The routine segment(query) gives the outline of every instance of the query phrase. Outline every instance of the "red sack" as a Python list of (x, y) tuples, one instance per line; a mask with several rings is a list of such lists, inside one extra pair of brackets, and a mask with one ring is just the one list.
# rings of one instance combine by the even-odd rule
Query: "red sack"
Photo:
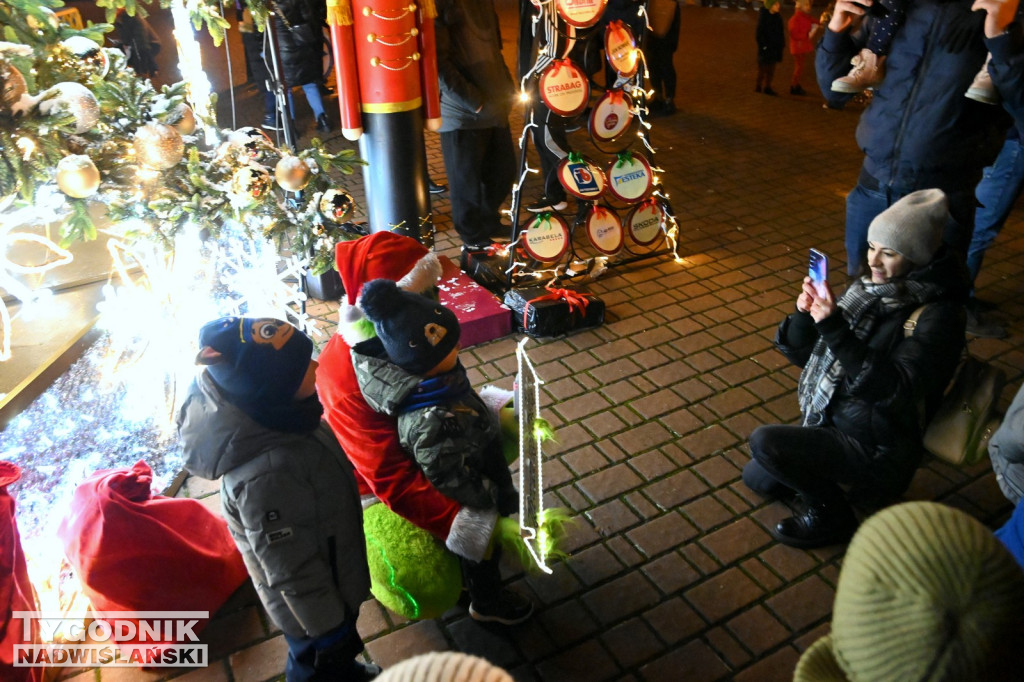
[[(209, 511), (199, 501), (186, 498), (172, 498), (151, 494), (152, 469), (142, 460), (129, 469), (97, 471), (76, 489), (68, 515), (57, 530), (67, 558), (75, 570), (97, 618), (116, 611), (206, 611), (212, 615), (247, 578), (247, 571), (224, 521)], [(197, 634), (209, 621), (203, 619), (191, 630)]]
[(26, 564), (15, 517), (15, 501), (7, 492), (7, 486), (18, 480), (21, 475), (20, 469), (12, 463), (0, 460), (0, 613), (3, 619), (0, 623), (0, 679), (12, 682), (27, 682), (42, 679), (44, 670), (40, 668), (13, 667), (15, 644), (36, 644), (40, 642), (37, 619), (30, 619), (30, 635), (26, 637), (24, 631), (24, 621), (12, 619), (12, 611), (38, 611), (35, 594), (29, 581)]

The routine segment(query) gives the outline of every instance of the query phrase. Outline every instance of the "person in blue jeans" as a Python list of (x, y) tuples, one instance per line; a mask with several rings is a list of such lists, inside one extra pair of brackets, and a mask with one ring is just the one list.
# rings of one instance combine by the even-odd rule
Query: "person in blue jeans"
[[(919, 0), (908, 5), (904, 24), (896, 34), (886, 63), (887, 73), (860, 119), (856, 139), (865, 156), (858, 182), (846, 199), (846, 244), (848, 272), (853, 275), (867, 254), (867, 230), (873, 218), (904, 196), (920, 189), (938, 187), (948, 196), (950, 216), (944, 239), (962, 254), (966, 254), (974, 221), (974, 190), (982, 169), (997, 153), (987, 142), (995, 131), (1002, 132), (1005, 121), (997, 108), (979, 104), (963, 96), (991, 52), (989, 72), (1002, 100), (1002, 106), (1018, 122), (1024, 122), (1024, 33), (1016, 19), (1017, 0)], [(831, 108), (842, 108), (854, 95), (832, 92), (831, 83), (848, 71), (850, 59), (865, 45), (871, 22), (861, 20), (875, 0), (838, 0), (816, 55), (816, 70), (821, 90)], [(986, 13), (980, 30), (972, 8)]]
[(967, 253), (967, 263), (971, 284), (971, 297), (968, 304), (967, 332), (976, 336), (1001, 339), (1007, 335), (1005, 329), (997, 323), (985, 319), (975, 296), (975, 283), (983, 262), (984, 254), (999, 234), (1024, 186), (1024, 147), (1021, 140), (1021, 127), (1015, 124), (1009, 130), (1001, 150), (992, 165), (984, 169), (982, 178), (975, 190), (978, 207), (975, 214), (974, 229)]

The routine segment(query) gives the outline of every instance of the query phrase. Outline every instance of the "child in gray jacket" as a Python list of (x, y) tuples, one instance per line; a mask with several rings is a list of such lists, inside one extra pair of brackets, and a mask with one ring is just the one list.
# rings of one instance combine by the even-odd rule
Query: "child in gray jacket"
[(370, 592), (360, 501), (351, 466), (330, 429), (321, 422), (322, 407), (315, 391), (315, 370), (310, 339), (287, 322), (271, 319), (227, 317), (206, 324), (200, 332), (200, 351), (196, 362), (207, 367), (190, 387), (177, 421), (189, 473), (208, 479), (220, 478), (222, 511), (266, 611), (283, 632), (289, 647), (286, 674), (287, 682), (311, 680), (372, 680), (380, 671), (379, 666), (362, 664), (355, 657), (365, 648), (355, 626), (360, 606)]

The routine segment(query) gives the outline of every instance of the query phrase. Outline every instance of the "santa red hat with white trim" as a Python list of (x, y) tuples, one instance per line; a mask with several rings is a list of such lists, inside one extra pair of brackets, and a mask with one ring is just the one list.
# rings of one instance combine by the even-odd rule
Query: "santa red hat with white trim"
[(345, 293), (340, 306), (338, 332), (350, 346), (374, 336), (373, 326), (364, 316), (359, 306), (359, 299), (363, 285), (374, 279), (383, 278), (395, 281), (400, 288), (411, 293), (425, 293), (441, 279), (442, 268), (437, 256), (416, 240), (406, 236), (390, 232), (377, 232), (356, 240), (341, 242), (336, 246), (336, 266), (341, 278)]

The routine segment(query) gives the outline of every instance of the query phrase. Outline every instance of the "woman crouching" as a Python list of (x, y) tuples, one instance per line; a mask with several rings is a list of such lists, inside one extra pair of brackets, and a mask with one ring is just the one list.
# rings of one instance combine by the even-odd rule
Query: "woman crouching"
[[(847, 542), (858, 524), (851, 503), (878, 504), (894, 501), (906, 490), (923, 457), (922, 414), (932, 415), (956, 368), (964, 347), (966, 278), (960, 256), (941, 244), (948, 217), (947, 200), (942, 190), (930, 189), (908, 194), (874, 219), (868, 230), (867, 273), (852, 282), (838, 302), (827, 282), (816, 287), (805, 277), (795, 311), (781, 323), (774, 342), (791, 362), (803, 368), (797, 385), (803, 419), (802, 425), (767, 425), (756, 428), (749, 439), (752, 458), (743, 471), (743, 480), (753, 491), (790, 504), (796, 515), (782, 520), (770, 532), (781, 543), (806, 549)], [(904, 328), (912, 314), (922, 307), (911, 335)]]

